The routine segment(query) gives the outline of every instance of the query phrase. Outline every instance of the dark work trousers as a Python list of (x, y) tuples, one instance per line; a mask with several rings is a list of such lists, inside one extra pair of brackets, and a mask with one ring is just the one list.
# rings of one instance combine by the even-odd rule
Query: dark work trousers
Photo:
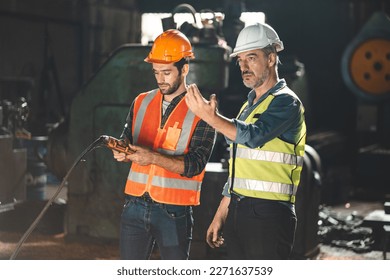
[(240, 198), (236, 195), (232, 195), (228, 214), (223, 233), (226, 242), (228, 257), (230, 259), (275, 260), (285, 260), (289, 258), (292, 250), (294, 239), (297, 220), (294, 210), (281, 202), (254, 198)]

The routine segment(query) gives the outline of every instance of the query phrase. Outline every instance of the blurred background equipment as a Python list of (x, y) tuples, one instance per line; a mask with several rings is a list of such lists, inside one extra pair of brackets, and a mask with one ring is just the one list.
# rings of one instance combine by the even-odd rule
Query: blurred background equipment
[(14, 209), (15, 204), (22, 202), (26, 199), (26, 184), (25, 177), (27, 173), (27, 152), (25, 148), (19, 145), (19, 141), (30, 138), (31, 134), (25, 129), (26, 122), (29, 114), (29, 106), (27, 102), (30, 84), (30, 80), (26, 79), (18, 79), (4, 78), (0, 80), (0, 179), (0, 212)]
[(356, 160), (356, 174), (355, 183), (357, 191), (374, 198), (383, 198), (389, 191), (390, 179), (384, 166), (390, 166), (390, 18), (384, 12), (380, 11), (373, 14), (362, 27), (358, 34), (349, 44), (345, 50), (341, 62), (343, 78), (346, 84), (357, 99), (357, 116), (356, 121), (358, 144), (358, 148)]

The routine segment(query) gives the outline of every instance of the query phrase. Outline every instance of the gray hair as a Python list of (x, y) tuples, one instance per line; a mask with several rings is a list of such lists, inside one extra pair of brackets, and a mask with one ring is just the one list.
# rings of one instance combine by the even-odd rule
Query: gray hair
[(263, 48), (262, 47), (262, 51), (263, 51), (265, 56), (267, 57), (272, 53), (274, 53), (276, 55), (277, 61), (276, 65), (281, 64), (281, 62), (277, 53), (276, 46), (275, 44), (271, 44), (267, 46)]

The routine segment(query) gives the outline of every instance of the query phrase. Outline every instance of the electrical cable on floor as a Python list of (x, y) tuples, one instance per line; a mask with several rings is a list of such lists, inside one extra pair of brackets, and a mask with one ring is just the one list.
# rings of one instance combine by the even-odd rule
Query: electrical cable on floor
[(113, 148), (108, 145), (107, 141), (113, 139), (117, 141), (117, 139), (108, 136), (102, 135), (83, 151), (75, 161), (66, 174), (57, 190), (54, 194), (48, 201), (40, 213), (27, 230), (22, 237), (18, 243), (16, 248), (10, 258), (10, 260), (14, 260), (18, 254), (23, 244), (38, 224), (44, 215), (47, 210), (53, 202), (60, 192), (66, 183), (69, 176), (73, 170), (86, 154), (98, 147), (105, 146)]

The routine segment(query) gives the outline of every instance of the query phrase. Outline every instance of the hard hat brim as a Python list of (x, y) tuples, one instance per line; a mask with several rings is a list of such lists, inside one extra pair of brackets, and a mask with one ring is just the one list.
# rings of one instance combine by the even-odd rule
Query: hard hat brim
[(241, 50), (234, 52), (228, 56), (233, 57), (235, 57), (239, 54), (245, 52), (259, 49), (260, 50), (263, 48), (256, 47), (254, 48), (252, 48)]
[[(268, 47), (267, 46), (263, 47), (255, 47), (241, 50), (234, 52), (228, 56), (232, 57), (236, 57), (239, 53), (241, 53), (254, 50), (258, 49), (261, 50), (266, 47)], [(276, 44), (276, 51), (279, 52), (283, 50), (284, 48), (283, 44), (281, 41), (280, 44)]]

